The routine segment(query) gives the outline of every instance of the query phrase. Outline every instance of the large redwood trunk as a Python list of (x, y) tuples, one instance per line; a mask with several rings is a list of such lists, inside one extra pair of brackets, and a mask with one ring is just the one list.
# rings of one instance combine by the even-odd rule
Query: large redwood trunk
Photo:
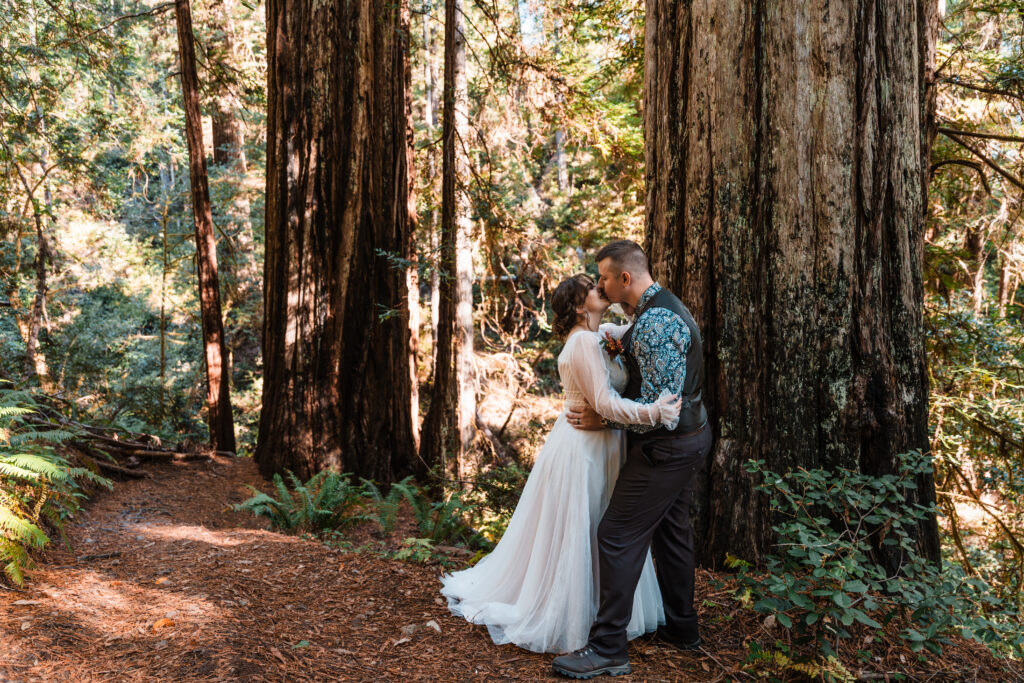
[[(935, 8), (926, 0), (845, 0), (825, 4), (803, 0), (794, 3), (648, 0), (646, 23), (645, 126), (647, 139), (648, 241), (655, 277), (679, 294), (696, 315), (707, 342), (706, 386), (716, 438), (697, 526), (706, 564), (719, 564), (728, 552), (757, 562), (771, 543), (771, 514), (742, 466), (749, 458), (764, 459), (776, 472), (801, 467), (849, 467), (875, 474), (893, 471), (896, 454), (926, 447), (928, 395), (922, 322), (922, 261), (935, 21)], [(920, 550), (934, 559), (939, 555), (935, 520), (919, 528)], [(920, 482), (921, 503), (935, 499), (931, 478)]]
[(189, 0), (176, 0), (176, 9), (182, 86), (190, 164), (190, 176), (194, 216), (197, 271), (208, 395), (208, 420), (211, 442), (215, 450), (235, 451), (235, 442), (230, 397), (230, 373), (227, 360), (220, 300), (216, 247), (203, 142), (193, 35)]
[(268, 67), (268, 120), (263, 404), (255, 459), (264, 475), (288, 469), (305, 478), (326, 467), (388, 482), (413, 470), (415, 450), (407, 279), (399, 260), (410, 258), (414, 220), (410, 207), (411, 154), (407, 89), (408, 4), (386, 0), (362, 0), (327, 2), (270, 0), (267, 5)]

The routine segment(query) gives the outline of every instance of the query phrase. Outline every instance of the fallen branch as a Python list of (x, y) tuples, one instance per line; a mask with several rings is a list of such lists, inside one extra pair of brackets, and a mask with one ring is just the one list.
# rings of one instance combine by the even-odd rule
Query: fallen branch
[(83, 456), (96, 465), (98, 470), (106, 474), (111, 474), (129, 478), (140, 479), (146, 478), (150, 475), (144, 471), (127, 468), (100, 460), (87, 456)]
[(92, 561), (97, 560), (117, 558), (121, 556), (121, 551), (98, 554), (89, 554), (78, 557), (77, 560), (81, 562)]

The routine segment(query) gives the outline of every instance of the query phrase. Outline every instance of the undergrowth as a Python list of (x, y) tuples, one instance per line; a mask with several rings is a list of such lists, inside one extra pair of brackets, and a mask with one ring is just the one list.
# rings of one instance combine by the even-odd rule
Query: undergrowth
[[(731, 557), (728, 564), (740, 570), (738, 598), (742, 603), (771, 618), (791, 636), (792, 652), (751, 652), (754, 668), (770, 659), (811, 666), (826, 680), (846, 680), (837, 667), (840, 642), (892, 630), (916, 652), (927, 650), (938, 655), (954, 635), (983, 642), (998, 655), (1020, 657), (1024, 652), (1024, 627), (1020, 615), (993, 596), (991, 588), (980, 578), (966, 575), (960, 565), (932, 563), (918, 553), (913, 531), (919, 521), (934, 513), (934, 508), (910, 502), (917, 476), (931, 471), (930, 459), (914, 451), (901, 456), (898, 473), (874, 478), (851, 470), (799, 470), (782, 475), (763, 469), (763, 461), (749, 461), (747, 471), (761, 477), (760, 491), (768, 495), (775, 514), (776, 553), (767, 557), (765, 573), (754, 572), (744, 561)], [(903, 558), (899, 570), (891, 573), (876, 561), (875, 544), (894, 549)]]
[(79, 509), (85, 495), (83, 484), (111, 488), (110, 481), (83, 467), (76, 467), (55, 451), (55, 446), (72, 437), (73, 433), (62, 429), (42, 427), (28, 422), (23, 418), (35, 414), (33, 396), (30, 392), (0, 389), (0, 564), (7, 579), (18, 585), (24, 584), (24, 571), (33, 566), (32, 553), (45, 547), (54, 533), (63, 537), (63, 527), (66, 520)]
[(416, 525), (418, 536), (404, 539), (397, 550), (386, 554), (396, 559), (420, 562), (427, 562), (441, 557), (436, 546), (455, 545), (487, 551), (493, 544), (475, 528), (475, 522), (481, 519), (483, 509), (462, 491), (454, 491), (438, 500), (432, 499), (425, 488), (418, 486), (411, 476), (393, 484), (385, 490), (378, 483), (364, 479), (358, 484), (354, 483), (350, 474), (325, 470), (303, 483), (292, 472), (286, 472), (289, 485), (281, 475), (275, 475), (272, 480), (276, 495), (270, 495), (249, 486), (254, 496), (234, 506), (235, 510), (248, 512), (268, 519), (274, 529), (297, 534), (309, 534), (339, 543), (343, 541), (345, 530), (359, 523), (368, 522), (375, 525), (382, 536), (389, 537), (395, 532), (403, 505), (407, 506)]

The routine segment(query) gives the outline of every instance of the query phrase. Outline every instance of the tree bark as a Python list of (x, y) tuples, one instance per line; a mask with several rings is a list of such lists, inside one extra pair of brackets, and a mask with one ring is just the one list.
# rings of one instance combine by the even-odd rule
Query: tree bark
[[(838, 4), (753, 2), (647, 0), (645, 106), (648, 247), (655, 277), (682, 297), (696, 315), (706, 340), (706, 388), (716, 439), (698, 512), (697, 530), (705, 564), (720, 565), (727, 552), (759, 562), (771, 545), (771, 513), (743, 466), (748, 459), (765, 459), (769, 468), (783, 473), (798, 467), (849, 467), (872, 475), (893, 472), (897, 453), (927, 448), (928, 390), (924, 351), (922, 263), (933, 83), (935, 13), (927, 0), (844, 0)], [(934, 519), (917, 529), (920, 551), (937, 560), (940, 546)], [(919, 503), (934, 501), (934, 484), (929, 476), (919, 482)]]
[(427, 467), (441, 465), (461, 480), (473, 468), (466, 458), (475, 432), (475, 381), (473, 347), (472, 252), (472, 227), (466, 195), (458, 180), (468, 178), (468, 162), (465, 149), (469, 131), (463, 7), (462, 0), (446, 0), (442, 135), (442, 213), (440, 231), (440, 298), (437, 324), (438, 330), (431, 404), (424, 421), (421, 445), (421, 459)]
[(412, 471), (416, 459), (407, 278), (400, 260), (410, 259), (414, 223), (411, 183), (407, 60), (409, 13), (406, 1), (362, 0), (328, 2), (269, 0), (267, 7), (268, 81), (268, 122), (263, 346), (264, 362), (263, 403), (255, 459), (265, 476), (288, 468), (304, 479), (327, 467), (387, 483)]
[[(211, 120), (214, 164), (226, 167), (238, 173), (244, 174), (248, 168), (244, 148), (244, 136), (240, 119), (238, 113), (240, 106), (237, 95), (233, 92), (231, 78), (223, 77), (218, 80), (215, 96), (211, 98)], [(221, 62), (220, 72), (230, 72), (237, 58), (231, 13), (234, 6), (233, 0), (215, 0), (210, 7), (209, 21), (214, 34), (209, 59)]]
[(214, 450), (235, 451), (235, 442), (230, 397), (230, 373), (226, 363), (227, 358), (221, 310), (215, 236), (211, 209), (204, 149), (190, 6), (189, 0), (176, 0), (176, 11), (182, 86), (190, 164), (190, 174), (195, 230), (197, 272), (207, 384), (208, 419), (211, 443)]
[[(232, 15), (235, 0), (216, 0), (210, 8), (209, 19), (214, 38), (209, 57), (211, 62), (218, 62), (216, 69), (220, 75), (214, 85), (215, 93), (211, 100), (211, 123), (213, 147), (213, 163), (227, 169), (243, 178), (247, 172), (247, 162), (244, 146), (244, 130), (240, 115), (241, 105), (235, 89), (237, 85), (233, 77), (226, 75), (235, 73), (238, 60)], [(236, 189), (229, 212), (239, 229), (235, 234), (239, 263), (236, 269), (233, 298), (240, 300), (251, 286), (258, 285), (259, 275), (256, 268), (255, 241), (249, 214), (251, 208), (244, 184)]]
[[(428, 236), (431, 258), (436, 259), (440, 248), (438, 232), (435, 219), (436, 211), (433, 202), (436, 189), (436, 155), (433, 143), (437, 124), (436, 73), (434, 58), (433, 6), (431, 0), (426, 0), (423, 5), (424, 75), (425, 92), (424, 103), (424, 124), (428, 143), (423, 150), (427, 160), (428, 198), (427, 207), (423, 220), (423, 227)], [(440, 306), (440, 271), (435, 262), (435, 267), (431, 268), (431, 336), (432, 342), (431, 375), (434, 371), (438, 339), (438, 325)]]

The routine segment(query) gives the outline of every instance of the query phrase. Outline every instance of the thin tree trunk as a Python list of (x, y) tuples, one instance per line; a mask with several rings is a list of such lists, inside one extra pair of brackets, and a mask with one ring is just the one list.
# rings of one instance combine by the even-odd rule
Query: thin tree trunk
[[(259, 286), (259, 275), (255, 250), (255, 240), (250, 215), (251, 207), (244, 181), (247, 170), (247, 161), (244, 148), (244, 132), (240, 114), (241, 104), (234, 88), (238, 87), (231, 78), (224, 76), (216, 84), (215, 94), (211, 99), (211, 121), (214, 163), (230, 171), (236, 176), (234, 192), (228, 212), (238, 229), (232, 234), (236, 245), (233, 277), (229, 278), (231, 301), (239, 301), (249, 298), (250, 291), (254, 296)], [(210, 59), (222, 62), (220, 71), (225, 74), (233, 72), (239, 60), (236, 45), (232, 15), (235, 0), (215, 0), (210, 8), (209, 19), (214, 35), (214, 46), (210, 51)]]
[[(984, 301), (984, 280), (986, 260), (985, 243), (985, 234), (980, 226), (975, 225), (968, 229), (966, 236), (966, 247), (971, 256), (973, 269), (968, 269), (972, 294), (972, 309), (976, 315), (981, 313)], [(972, 193), (967, 203), (971, 204), (975, 198), (976, 193)]]
[[(433, 143), (437, 124), (436, 73), (434, 58), (435, 47), (433, 25), (433, 8), (431, 0), (425, 0), (423, 7), (424, 71), (425, 94), (424, 101), (424, 123), (428, 145), (423, 149), (427, 162), (427, 207), (423, 220), (423, 227), (428, 236), (431, 258), (437, 259), (439, 244), (436, 216), (433, 200), (436, 188), (436, 152)], [(432, 342), (431, 375), (435, 366), (438, 340), (438, 324), (440, 300), (440, 271), (436, 264), (431, 270), (430, 302), (431, 316), (431, 336)]]
[[(240, 106), (236, 93), (232, 91), (231, 83), (225, 78), (218, 85), (218, 91), (211, 99), (212, 119), (213, 163), (228, 168), (243, 175), (247, 169), (247, 162), (244, 150), (244, 137), (240, 118), (238, 114)], [(234, 5), (233, 0), (214, 0), (210, 7), (210, 19), (211, 27), (215, 34), (213, 42), (216, 46), (216, 53), (210, 54), (227, 63), (225, 71), (234, 68), (237, 57), (235, 45), (233, 20), (231, 15)]]
[(46, 391), (49, 384), (48, 378), (49, 374), (45, 356), (38, 347), (42, 323), (46, 315), (46, 306), (48, 289), (47, 282), (47, 262), (52, 260), (41, 213), (33, 198), (33, 210), (37, 240), (37, 250), (34, 266), (36, 277), (36, 290), (31, 311), (26, 349), (28, 377), (35, 376)]
[(442, 138), (442, 214), (440, 232), (441, 299), (439, 305), (433, 389), (430, 408), (424, 421), (421, 445), (421, 460), (428, 466), (443, 465), (445, 469), (461, 478), (471, 469), (466, 457), (475, 432), (475, 380), (473, 371), (472, 228), (465, 192), (459, 186), (459, 180), (467, 178), (468, 165), (463, 145), (468, 140), (467, 91), (465, 64), (465, 42), (462, 0), (446, 0), (445, 19), (444, 102)]
[(433, 24), (434, 18), (432, 0), (425, 0), (423, 7), (423, 31), (425, 55), (424, 66), (425, 98), (425, 119), (430, 131), (438, 125), (437, 115), (438, 111), (436, 80), (436, 69), (434, 56), (435, 46)]
[(555, 165), (557, 172), (557, 184), (559, 191), (563, 193), (567, 192), (569, 188), (568, 171), (565, 149), (565, 131), (560, 128), (555, 131)]
[[(565, 130), (561, 127), (555, 130), (554, 143), (554, 163), (556, 170), (557, 187), (560, 193), (566, 193), (569, 189), (568, 170), (565, 149)], [(561, 30), (561, 21), (556, 17), (553, 29), (554, 47), (554, 52), (556, 59), (560, 54)], [(560, 103), (564, 103), (564, 98), (560, 92), (557, 99)]]
[(328, 2), (269, 0), (267, 4), (268, 75), (268, 120), (263, 350), (264, 358), (263, 403), (255, 459), (265, 476), (287, 468), (304, 478), (328, 467), (387, 483), (413, 471), (417, 457), (412, 383), (414, 350), (411, 345), (408, 274), (394, 264), (410, 258), (415, 221), (412, 213), (407, 49), (409, 12), (406, 1), (360, 0)]
[(191, 17), (190, 0), (176, 0), (176, 12), (182, 86), (190, 164), (190, 175), (195, 231), (197, 272), (207, 384), (208, 419), (211, 443), (214, 450), (232, 451), (236, 450), (230, 397), (230, 371), (226, 364), (227, 359), (220, 302), (216, 247), (206, 168)]
[[(656, 278), (680, 295), (696, 315), (706, 340), (706, 388), (716, 437), (707, 484), (700, 499), (697, 531), (705, 562), (718, 566), (728, 552), (758, 562), (771, 545), (771, 510), (742, 465), (749, 459), (765, 459), (770, 469), (784, 472), (799, 467), (850, 467), (872, 475), (894, 471), (897, 453), (928, 448), (928, 393), (923, 337), (923, 238), (933, 78), (935, 15), (927, 0), (843, 0), (827, 7), (805, 0), (783, 6), (763, 0), (747, 3), (707, 0), (694, 4), (647, 0), (645, 111), (648, 245)], [(940, 549), (934, 518), (918, 529), (919, 550), (936, 560)], [(935, 501), (931, 476), (919, 480), (918, 503)], [(888, 565), (899, 559), (878, 551)]]
[(1000, 259), (1000, 271), (998, 287), (998, 312), (1000, 318), (1004, 318), (1006, 314), (1006, 308), (1009, 294), (1011, 275), (1011, 270), (1008, 263), (1008, 258), (1003, 254)]

